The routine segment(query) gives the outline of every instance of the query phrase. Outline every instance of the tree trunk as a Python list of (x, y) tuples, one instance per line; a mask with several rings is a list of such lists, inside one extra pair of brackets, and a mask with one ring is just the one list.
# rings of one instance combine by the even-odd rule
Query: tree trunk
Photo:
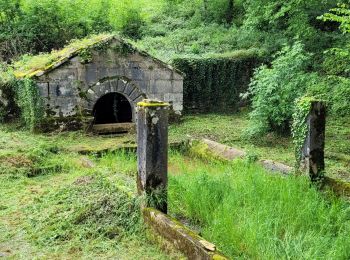
[(229, 1), (226, 13), (226, 20), (227, 24), (232, 24), (233, 20), (234, 4), (234, 0), (227, 0)]

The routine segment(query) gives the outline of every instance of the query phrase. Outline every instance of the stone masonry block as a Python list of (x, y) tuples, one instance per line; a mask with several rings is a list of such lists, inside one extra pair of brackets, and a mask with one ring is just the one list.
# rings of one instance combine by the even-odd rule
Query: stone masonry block
[(122, 93), (124, 93), (124, 91), (128, 83), (126, 81), (122, 80), (118, 80), (118, 83), (117, 92)]
[(125, 89), (123, 93), (127, 95), (128, 97), (134, 89), (135, 88), (134, 85), (129, 83), (130, 84), (127, 84)]
[(165, 93), (164, 96), (164, 100), (168, 102), (172, 101), (173, 102), (181, 102), (181, 104), (183, 100), (183, 96), (182, 93), (178, 94), (180, 93)]
[(171, 81), (163, 80), (155, 80), (153, 86), (151, 86), (152, 90), (152, 92), (156, 94), (161, 93), (163, 94), (168, 93), (173, 91), (172, 83)]
[(38, 83), (37, 85), (41, 96), (44, 97), (48, 97), (48, 84), (50, 83)]
[(174, 80), (173, 83), (173, 92), (176, 93), (183, 93), (183, 81), (181, 80)]
[(154, 79), (159, 80), (172, 80), (173, 78), (173, 73), (169, 70), (165, 68), (159, 68), (161, 69), (156, 69), (153, 71), (154, 75)]
[(97, 69), (97, 75), (98, 79), (102, 79), (107, 77), (109, 76), (107, 67), (106, 67), (102, 65), (103, 66), (99, 66)]

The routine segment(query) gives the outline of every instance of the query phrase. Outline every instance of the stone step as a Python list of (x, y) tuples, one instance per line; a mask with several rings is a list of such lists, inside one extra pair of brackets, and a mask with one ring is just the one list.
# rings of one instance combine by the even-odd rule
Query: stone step
[(136, 125), (134, 124), (136, 123), (113, 123), (111, 124), (97, 124), (93, 125), (92, 130), (93, 133), (100, 134), (107, 134), (122, 133), (126, 133), (135, 132)]

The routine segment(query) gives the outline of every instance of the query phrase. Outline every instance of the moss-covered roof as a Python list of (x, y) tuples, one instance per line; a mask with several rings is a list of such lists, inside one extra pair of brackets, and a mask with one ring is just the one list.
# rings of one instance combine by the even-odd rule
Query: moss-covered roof
[(64, 48), (60, 50), (54, 50), (50, 53), (44, 53), (34, 56), (29, 55), (25, 55), (17, 62), (13, 64), (14, 71), (14, 75), (18, 78), (23, 78), (28, 77), (39, 76), (50, 70), (55, 68), (59, 66), (80, 52), (81, 50), (89, 48), (102, 42), (106, 42), (114, 38), (114, 35), (108, 34), (101, 34), (97, 35), (93, 35), (87, 38), (79, 40), (74, 40)]
[(169, 65), (153, 57), (149, 54), (143, 51), (139, 50), (128, 42), (124, 40), (113, 34), (100, 34), (98, 35), (93, 35), (83, 39), (71, 41), (67, 46), (60, 50), (54, 50), (50, 53), (43, 53), (35, 56), (29, 55), (24, 55), (19, 61), (15, 62), (12, 66), (15, 77), (19, 79), (24, 78), (30, 78), (35, 76), (39, 77), (47, 72), (52, 70), (60, 66), (66, 62), (73, 57), (79, 54), (82, 50), (86, 49), (91, 48), (100, 44), (108, 42), (114, 39), (117, 39), (127, 44), (132, 48), (136, 50), (142, 54), (151, 57), (155, 61), (162, 64), (170, 69), (175, 71), (180, 74), (183, 73), (173, 68)]

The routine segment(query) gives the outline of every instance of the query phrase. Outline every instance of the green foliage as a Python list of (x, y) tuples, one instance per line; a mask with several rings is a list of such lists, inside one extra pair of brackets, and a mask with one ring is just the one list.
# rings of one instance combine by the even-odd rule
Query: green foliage
[(316, 100), (312, 97), (306, 97), (308, 96), (297, 99), (295, 102), (295, 107), (293, 115), (292, 132), (294, 147), (296, 162), (295, 166), (297, 170), (299, 168), (302, 157), (302, 148), (305, 142), (306, 136), (308, 131), (308, 127), (306, 123), (307, 118), (310, 112), (312, 102)]
[(325, 21), (332, 21), (340, 23), (340, 28), (344, 34), (350, 32), (350, 9), (348, 4), (338, 4), (338, 7), (336, 8), (331, 9), (329, 13), (327, 13), (320, 17), (319, 18)]
[(292, 46), (286, 46), (277, 54), (276, 59), (272, 62), (271, 67), (263, 65), (255, 71), (253, 78), (248, 91), (244, 96), (252, 96), (252, 104), (253, 110), (250, 115), (252, 121), (251, 126), (248, 130), (248, 136), (252, 136), (264, 134), (272, 130), (285, 131), (289, 129), (293, 111), (294, 101), (306, 91), (307, 85), (315, 75), (305, 73), (306, 66), (311, 56), (303, 50), (303, 43), (297, 42)]
[(210, 57), (196, 58), (176, 58), (173, 62), (174, 66), (187, 75), (184, 82), (184, 107), (185, 111), (198, 112), (221, 111), (236, 110), (239, 106), (240, 100), (239, 95), (246, 90), (253, 70), (258, 64), (260, 59), (257, 53), (253, 50), (248, 50), (224, 55), (218, 55)]
[(72, 1), (62, 0), (58, 1), (54, 0), (36, 1), (32, 0), (18, 1), (14, 1), (0, 0), (0, 47), (0, 59), (8, 60), (12, 58), (28, 52), (36, 54), (39, 52), (46, 52), (60, 48), (68, 41), (74, 38), (81, 38), (90, 34), (112, 30), (108, 18), (108, 1), (99, 1), (91, 0), (87, 1), (79, 0)]
[(16, 116), (18, 113), (16, 104), (14, 103), (15, 99), (15, 91), (13, 87), (15, 81), (15, 77), (14, 76), (11, 68), (5, 64), (0, 63), (0, 122), (3, 122), (8, 120), (12, 117)]
[(143, 24), (144, 23), (139, 10), (135, 9), (130, 9), (132, 10), (129, 10), (125, 18), (124, 17), (124, 22), (121, 28), (121, 32), (123, 35), (133, 39), (137, 39), (141, 38), (141, 28)]
[(189, 164), (186, 158), (179, 157), (174, 161), (180, 171), (170, 170), (169, 193), (170, 211), (180, 218), (186, 218), (199, 229), (204, 238), (214, 243), (230, 258), (259, 259), (348, 259), (350, 255), (350, 239), (348, 235), (350, 231), (349, 210), (349, 203), (331, 196), (327, 197), (311, 186), (307, 178), (284, 177), (271, 175), (258, 166), (241, 161), (226, 164), (216, 162), (206, 163), (195, 161)]
[(44, 115), (43, 102), (41, 98), (40, 93), (35, 81), (28, 79), (23, 79), (25, 80), (18, 81), (16, 85), (16, 100), (19, 107), (20, 107), (22, 119), (26, 126), (33, 132), (37, 126), (39, 126)]

